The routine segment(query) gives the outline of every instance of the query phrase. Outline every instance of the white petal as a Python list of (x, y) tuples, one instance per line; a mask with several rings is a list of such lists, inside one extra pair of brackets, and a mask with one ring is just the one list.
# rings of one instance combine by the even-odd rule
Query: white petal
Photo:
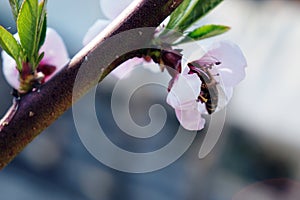
[[(8, 55), (5, 51), (2, 51), (2, 55), (3, 63), (2, 62), (3, 69), (3, 73), (7, 81), (13, 88), (18, 89), (20, 85), (19, 77), (19, 73), (16, 67), (16, 63), (12, 57)], [(16, 33), (12, 36), (18, 41), (20, 41), (18, 34), (19, 33)]]
[(149, 62), (144, 62), (146, 61), (142, 58), (136, 58), (138, 57), (130, 59), (123, 63), (111, 72), (112, 75), (119, 79), (127, 78), (137, 65), (141, 65), (146, 69), (152, 72), (153, 72), (157, 73), (162, 71), (160, 69), (153, 61)]
[(110, 73), (119, 79), (127, 78), (130, 74), (131, 72), (134, 68), (135, 67), (143, 62), (143, 59), (141, 58), (135, 58), (128, 60), (120, 65)]
[(190, 70), (188, 66), (186, 65), (188, 64), (184, 64), (184, 66), (182, 63), (182, 73), (183, 75), (187, 75), (188, 74)]
[(228, 103), (232, 97), (233, 93), (233, 87), (222, 87), (218, 86), (218, 105), (216, 111), (216, 112), (224, 108)]
[(85, 35), (83, 40), (83, 44), (84, 46), (86, 45), (93, 39), (108, 25), (110, 21), (106, 20), (97, 20), (89, 29)]
[(59, 71), (69, 62), (69, 58), (67, 50), (64, 43), (62, 39), (55, 30), (51, 28), (47, 28), (46, 37), (45, 41), (43, 45), (40, 50), (40, 52), (45, 52), (44, 57), (41, 62), (41, 64), (47, 64), (55, 66), (56, 68), (55, 72), (48, 77), (46, 81), (48, 80), (55, 74)]
[(246, 60), (240, 48), (236, 45), (231, 42), (227, 41), (222, 41), (214, 44), (207, 53), (206, 55), (210, 56), (216, 59), (221, 62), (221, 64), (216, 66), (217, 70), (220, 75), (222, 79), (223, 84), (228, 87), (229, 86), (234, 86), (239, 83), (239, 82), (245, 78), (245, 68), (247, 64)]
[(196, 130), (200, 130), (204, 128), (205, 123), (205, 119), (201, 117), (201, 112), (199, 112), (195, 105), (194, 107), (191, 107), (191, 109), (185, 110), (181, 110), (175, 109), (176, 115), (177, 118), (180, 123), (185, 129), (193, 131)]
[(224, 88), (223, 89), (225, 95), (226, 101), (228, 103), (232, 97), (233, 95), (233, 87), (226, 87)]
[(8, 55), (5, 51), (2, 51), (2, 58), (3, 60), (2, 64), (3, 68), (3, 72), (4, 76), (7, 81), (13, 88), (18, 89), (20, 85), (19, 78), (19, 73), (16, 67), (16, 63), (12, 57)]
[(179, 74), (173, 85), (173, 86), (167, 97), (167, 103), (173, 107), (175, 109), (181, 109), (179, 110), (185, 109), (189, 109), (189, 104), (195, 102), (196, 102), (198, 96), (200, 92), (201, 82), (198, 76), (195, 74), (188, 75), (188, 74), (185, 75)]
[(151, 72), (156, 73), (160, 73), (162, 72), (160, 67), (155, 63), (153, 61), (147, 62), (144, 61), (143, 63), (143, 67)]
[(100, 5), (104, 15), (111, 20), (115, 19), (133, 0), (119, 0), (121, 1), (115, 0), (100, 0)]

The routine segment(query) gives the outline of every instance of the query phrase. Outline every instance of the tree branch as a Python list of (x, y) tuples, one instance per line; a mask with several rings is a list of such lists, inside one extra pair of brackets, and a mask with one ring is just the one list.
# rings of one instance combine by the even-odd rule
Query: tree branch
[[(118, 56), (117, 52), (122, 52), (125, 46), (129, 44), (133, 47), (143, 42), (149, 42), (154, 33), (151, 31), (143, 34), (139, 31), (132, 35), (128, 35), (129, 39), (125, 41), (121, 41), (119, 37), (114, 42), (120, 42), (118, 46), (113, 42), (106, 42), (113, 36), (124, 31), (136, 28), (149, 27), (157, 27), (174, 9), (178, 7), (183, 0), (140, 0), (135, 2), (124, 12), (92, 42), (80, 51), (61, 72), (40, 88), (39, 91), (29, 93), (22, 97), (19, 101), (17, 110), (15, 103), (1, 121), (0, 128), (0, 169), (4, 168), (16, 155), (40, 133), (52, 123), (72, 105), (72, 102), (77, 100), (96, 84), (106, 74), (99, 75), (99, 70), (108, 72), (114, 69), (121, 62), (109, 62)], [(75, 96), (73, 95), (74, 83), (78, 72), (84, 65), (90, 72), (82, 82), (78, 88)], [(88, 61), (90, 57), (93, 61)]]

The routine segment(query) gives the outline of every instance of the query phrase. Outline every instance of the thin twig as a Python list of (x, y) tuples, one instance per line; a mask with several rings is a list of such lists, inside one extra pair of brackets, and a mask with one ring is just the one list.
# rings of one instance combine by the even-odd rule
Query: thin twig
[(20, 99), (19, 99), (15, 97), (13, 98), (13, 102), (11, 106), (8, 111), (7, 111), (5, 115), (0, 121), (0, 133), (4, 127), (9, 125), (10, 122), (13, 118), (17, 111)]

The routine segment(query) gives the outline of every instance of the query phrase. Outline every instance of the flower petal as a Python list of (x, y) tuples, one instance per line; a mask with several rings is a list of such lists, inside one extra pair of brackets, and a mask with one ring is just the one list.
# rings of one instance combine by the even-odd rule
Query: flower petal
[(43, 45), (40, 50), (40, 52), (45, 52), (44, 57), (41, 62), (40, 64), (47, 64), (52, 65), (56, 67), (56, 69), (53, 74), (47, 77), (46, 81), (53, 77), (56, 73), (60, 71), (69, 61), (70, 60), (68, 54), (67, 50), (64, 43), (62, 39), (55, 30), (51, 28), (47, 28), (46, 37), (45, 41)]
[(151, 60), (150, 62), (145, 62), (144, 58), (142, 61), (143, 61), (143, 67), (151, 72), (155, 73), (159, 73), (162, 72), (161, 68), (155, 63)]
[(218, 91), (218, 105), (216, 109), (216, 112), (220, 111), (222, 109), (226, 106), (232, 97), (233, 95), (233, 87), (223, 87), (219, 86), (217, 87)]
[(143, 59), (141, 58), (133, 58), (129, 60), (128, 60), (120, 65), (110, 73), (119, 79), (122, 79), (128, 77), (133, 69), (134, 69), (134, 67), (142, 63), (143, 61)]
[(225, 97), (226, 104), (229, 102), (233, 95), (233, 87), (224, 87), (223, 90)]
[(196, 130), (200, 130), (204, 128), (205, 123), (205, 119), (203, 117), (202, 119), (201, 113), (197, 108), (196, 104), (194, 107), (189, 107), (191, 108), (187, 110), (183, 110), (175, 109), (176, 115), (177, 118), (180, 123), (185, 129), (193, 131)]
[(2, 60), (3, 72), (4, 76), (7, 81), (13, 88), (18, 89), (20, 85), (19, 77), (19, 73), (16, 67), (16, 63), (12, 57), (8, 55), (5, 51), (2, 51), (2, 56), (3, 62)]
[(106, 20), (97, 20), (89, 29), (85, 35), (83, 40), (83, 44), (84, 46), (86, 45), (93, 39), (108, 25), (110, 21)]
[(104, 15), (109, 19), (112, 20), (116, 18), (133, 0), (123, 0), (119, 1), (105, 0), (100, 0), (100, 5)]
[(201, 82), (199, 78), (196, 74), (187, 74), (183, 75), (179, 73), (167, 97), (167, 103), (173, 107), (174, 109), (178, 109), (182, 110), (185, 109), (189, 109), (190, 102), (191, 103), (196, 102), (197, 98), (200, 93)]
[(210, 49), (204, 57), (207, 58), (207, 56), (211, 56), (212, 58), (216, 59), (221, 62), (221, 64), (216, 66), (218, 73), (219, 73), (223, 83), (226, 87), (230, 86), (234, 86), (238, 84), (239, 82), (245, 78), (245, 68), (247, 64), (246, 60), (241, 50), (238, 46), (231, 42), (227, 41), (222, 41), (212, 45)]

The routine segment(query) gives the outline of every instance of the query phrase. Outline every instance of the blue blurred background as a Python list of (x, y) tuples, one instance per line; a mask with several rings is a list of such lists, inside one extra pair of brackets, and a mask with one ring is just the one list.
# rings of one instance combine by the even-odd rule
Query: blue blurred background
[[(11, 200), (30, 199), (35, 200), (46, 199), (65, 200), (69, 199), (88, 200), (104, 199), (111, 200), (127, 199), (164, 200), (184, 199), (191, 200), (197, 199), (214, 200), (253, 200), (275, 200), (280, 199), (295, 200), (300, 198), (300, 168), (299, 164), (300, 142), (300, 107), (298, 103), (300, 99), (300, 65), (297, 59), (300, 54), (300, 2), (288, 0), (227, 0), (203, 19), (202, 23), (212, 23), (229, 25), (233, 30), (216, 39), (230, 39), (240, 45), (244, 52), (248, 61), (247, 77), (236, 89), (232, 100), (227, 110), (226, 124), (220, 139), (213, 151), (204, 159), (200, 160), (197, 156), (206, 130), (199, 132), (193, 144), (181, 158), (169, 166), (161, 170), (144, 174), (128, 174), (111, 169), (100, 163), (90, 155), (79, 139), (74, 123), (71, 110), (69, 110), (39, 136), (9, 165), (0, 174), (0, 200)], [(143, 141), (133, 141), (126, 137), (114, 122), (110, 108), (110, 100), (115, 81), (112, 77), (99, 84), (96, 99), (100, 101), (96, 106), (100, 123), (109, 131), (108, 136), (117, 144), (136, 152), (159, 148), (170, 141), (174, 135), (173, 131), (178, 125), (174, 112), (165, 102), (166, 93), (165, 88), (141, 88), (132, 99), (131, 115), (141, 125), (149, 123), (148, 114), (149, 105), (158, 103), (164, 106), (168, 114), (167, 122), (163, 130), (154, 138)], [(54, 28), (63, 36), (71, 58), (82, 48), (82, 38), (90, 26), (99, 18), (104, 18), (97, 0), (79, 0), (75, 2), (70, 0), (50, 0), (48, 6), (49, 26)], [(11, 104), (10, 88), (5, 81), (1, 71), (0, 78), (0, 115), (4, 114)], [(12, 33), (16, 31), (7, 1), (3, 0), (0, 4), (0, 24), (9, 29)], [(143, 79), (151, 71), (137, 71)], [(134, 79), (128, 79), (128, 85), (134, 84)]]

